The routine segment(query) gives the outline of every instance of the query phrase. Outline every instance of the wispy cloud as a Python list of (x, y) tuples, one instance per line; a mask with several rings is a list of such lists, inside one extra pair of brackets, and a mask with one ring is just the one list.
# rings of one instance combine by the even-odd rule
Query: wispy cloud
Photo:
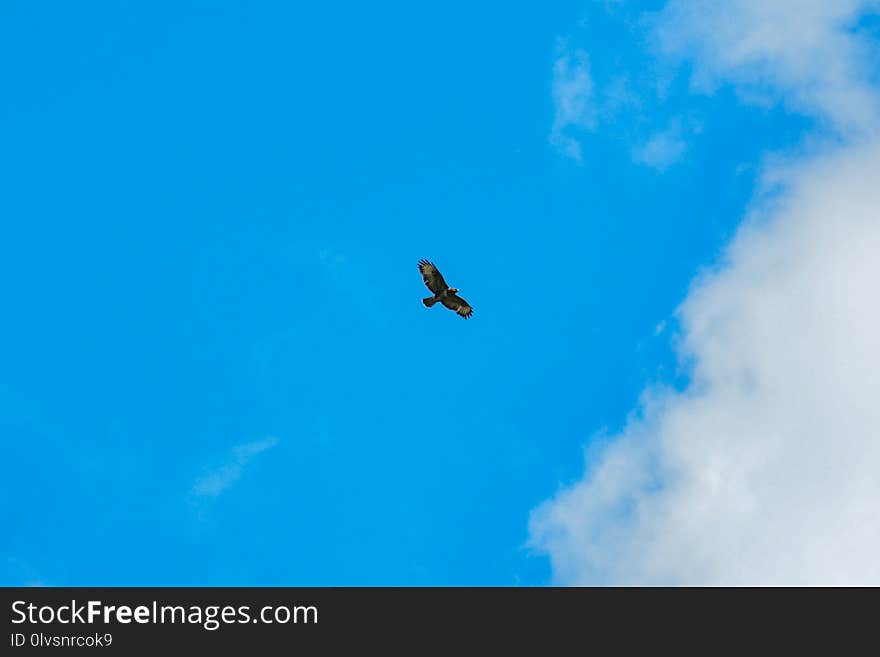
[(676, 122), (664, 130), (651, 135), (646, 142), (633, 150), (632, 157), (635, 162), (662, 171), (680, 160), (686, 151), (686, 143), (683, 137), (680, 125)]
[(258, 455), (278, 445), (278, 438), (271, 436), (263, 439), (239, 445), (233, 448), (231, 457), (224, 463), (218, 467), (207, 472), (197, 480), (192, 489), (194, 495), (201, 498), (214, 498), (218, 496), (235, 483), (241, 476), (246, 466)]
[[(560, 153), (579, 163), (583, 161), (583, 147), (586, 136), (601, 126), (606, 136), (611, 136), (623, 143), (632, 141), (631, 131), (623, 126), (649, 126), (656, 121), (650, 110), (656, 110), (660, 102), (653, 77), (649, 89), (645, 78), (635, 83), (630, 73), (619, 71), (600, 84), (591, 74), (589, 57), (583, 49), (568, 49), (566, 40), (560, 40), (560, 53), (553, 67), (553, 97), (555, 113), (549, 141)], [(635, 163), (662, 171), (683, 158), (687, 149), (687, 139), (695, 133), (692, 123), (679, 115), (666, 120), (666, 127), (655, 131), (630, 148)]]
[(49, 585), (45, 578), (41, 576), (31, 564), (26, 560), (21, 558), (10, 556), (4, 558), (0, 558), (0, 563), (4, 564), (0, 568), (0, 578), (4, 583), (29, 587), (44, 587)]
[(651, 387), (619, 436), (590, 443), (582, 479), (536, 509), (530, 518), (531, 544), (550, 555), (555, 579), (561, 583), (714, 584), (880, 584), (880, 477), (880, 378), (880, 307), (876, 302), (876, 281), (880, 280), (880, 149), (877, 89), (866, 81), (866, 45), (851, 28), (859, 13), (877, 2), (790, 0), (770, 3), (754, 0), (708, 3), (673, 0), (661, 14), (657, 30), (666, 50), (694, 61), (700, 81), (730, 80), (739, 88), (763, 88), (793, 109), (822, 118), (836, 145), (770, 169), (763, 179), (773, 183), (774, 195), (758, 201), (714, 270), (699, 277), (679, 310), (680, 354), (692, 381), (685, 391)]
[(593, 97), (593, 83), (590, 72), (588, 55), (585, 51), (579, 49), (572, 51), (564, 50), (554, 63), (553, 71), (552, 92), (555, 114), (549, 141), (562, 153), (578, 162), (582, 160), (581, 145), (577, 135), (579, 131), (595, 129), (596, 121), (596, 110)]

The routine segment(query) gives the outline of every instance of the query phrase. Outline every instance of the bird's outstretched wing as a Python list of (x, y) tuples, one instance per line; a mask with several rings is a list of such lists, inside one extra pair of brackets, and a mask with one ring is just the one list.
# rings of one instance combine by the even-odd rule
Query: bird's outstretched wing
[(438, 294), (447, 289), (448, 286), (439, 271), (433, 263), (423, 259), (418, 262), (419, 270), (423, 277), (424, 282), (428, 289), (434, 294)]
[(472, 307), (462, 298), (455, 294), (448, 294), (441, 299), (442, 304), (449, 309), (454, 310), (457, 314), (466, 319), (470, 318), (473, 312)]

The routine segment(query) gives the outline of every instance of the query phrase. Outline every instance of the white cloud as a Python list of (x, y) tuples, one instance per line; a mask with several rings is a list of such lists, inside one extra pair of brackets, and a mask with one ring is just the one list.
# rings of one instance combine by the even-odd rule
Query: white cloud
[(219, 467), (208, 472), (198, 479), (192, 489), (193, 494), (200, 497), (216, 497), (226, 490), (241, 477), (244, 469), (252, 459), (261, 453), (276, 446), (278, 442), (278, 438), (270, 436), (264, 439), (239, 445), (234, 448), (232, 456), (228, 461)]
[(696, 87), (707, 91), (723, 80), (732, 80), (750, 100), (781, 98), (794, 110), (818, 115), (842, 131), (874, 131), (877, 126), (878, 98), (870, 88), (871, 44), (853, 33), (852, 29), (861, 15), (880, 6), (877, 0), (732, 0), (721, 3), (705, 3), (692, 0), (671, 0), (659, 16), (656, 33), (660, 51), (667, 56), (689, 58), (694, 63)]
[(863, 2), (759, 2), (687, 3), (672, 0), (659, 27), (663, 39), (678, 38), (677, 50), (700, 58), (701, 76), (729, 77), (739, 85), (763, 84), (779, 93), (791, 107), (820, 116), (846, 139), (842, 146), (770, 169), (765, 179), (774, 192), (759, 200), (716, 268), (698, 277), (679, 311), (681, 359), (689, 368), (691, 383), (682, 393), (656, 386), (645, 391), (640, 407), (617, 437), (590, 443), (584, 477), (532, 512), (531, 543), (551, 556), (555, 580), (570, 584), (880, 584), (880, 402), (880, 310), (876, 290), (880, 275), (880, 150), (875, 92), (867, 85), (862, 42), (847, 30)]
[(580, 143), (576, 136), (577, 130), (593, 130), (596, 123), (596, 111), (593, 100), (593, 83), (590, 73), (588, 56), (585, 51), (578, 49), (571, 52), (563, 52), (556, 61), (553, 68), (552, 94), (555, 108), (555, 115), (549, 141), (563, 154), (579, 162), (582, 158)]

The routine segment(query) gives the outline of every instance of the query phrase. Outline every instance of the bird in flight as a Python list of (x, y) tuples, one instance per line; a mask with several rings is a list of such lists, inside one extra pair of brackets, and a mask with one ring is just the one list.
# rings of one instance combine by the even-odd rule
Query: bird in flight
[(425, 298), (422, 301), (425, 306), (430, 308), (438, 301), (447, 308), (454, 310), (457, 314), (466, 319), (471, 317), (473, 309), (466, 301), (457, 295), (459, 288), (449, 287), (441, 274), (434, 264), (424, 259), (419, 261), (418, 267), (425, 284), (434, 296)]

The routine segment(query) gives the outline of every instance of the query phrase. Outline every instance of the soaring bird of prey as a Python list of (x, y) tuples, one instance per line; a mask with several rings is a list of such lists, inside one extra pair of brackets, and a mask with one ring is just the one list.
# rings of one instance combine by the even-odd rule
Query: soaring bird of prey
[(441, 274), (434, 264), (424, 259), (419, 261), (418, 267), (425, 284), (434, 296), (425, 298), (422, 301), (425, 306), (430, 308), (438, 301), (447, 308), (454, 310), (457, 314), (466, 319), (471, 317), (473, 309), (466, 301), (457, 295), (459, 288), (449, 287)]

